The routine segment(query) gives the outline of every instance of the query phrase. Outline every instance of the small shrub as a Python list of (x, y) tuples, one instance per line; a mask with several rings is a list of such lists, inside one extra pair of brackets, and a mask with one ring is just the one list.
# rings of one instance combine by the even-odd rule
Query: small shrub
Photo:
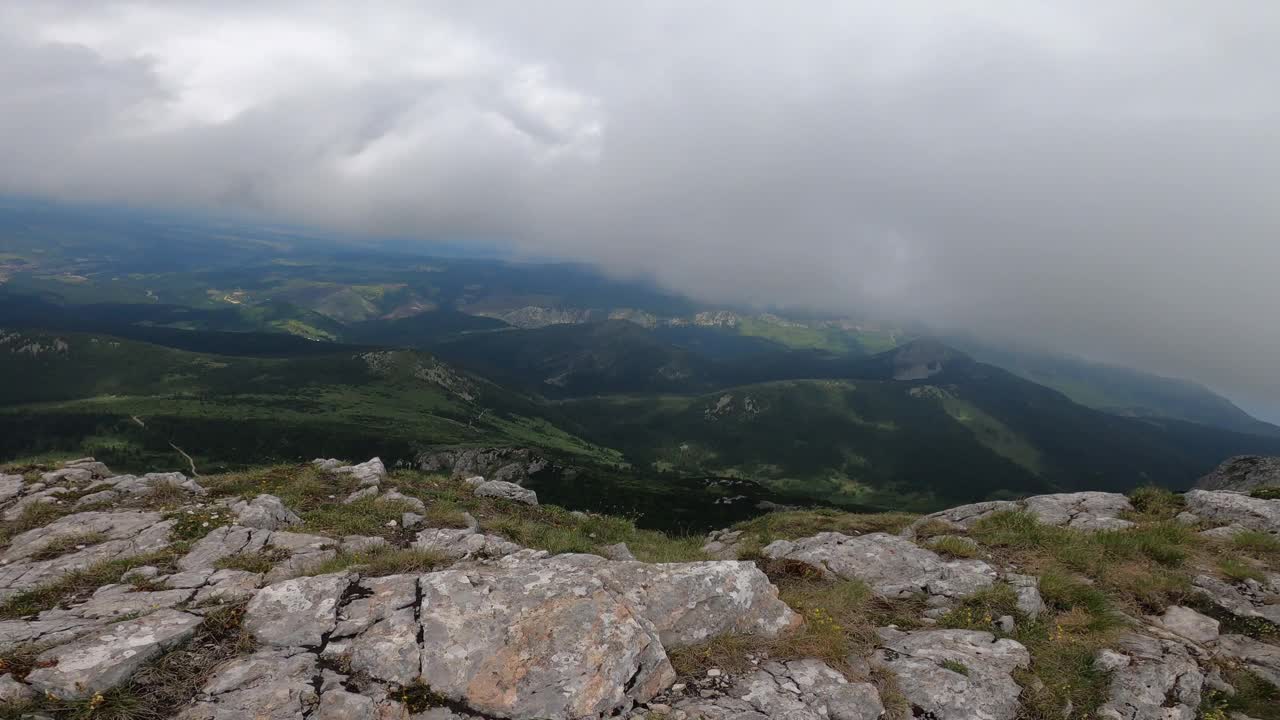
[(1280, 486), (1267, 486), (1256, 488), (1250, 492), (1250, 496), (1255, 498), (1272, 500), (1276, 499), (1280, 499)]
[(1080, 610), (1095, 618), (1102, 618), (1111, 615), (1110, 604), (1106, 595), (1102, 590), (1079, 579), (1071, 577), (1055, 570), (1050, 570), (1041, 574), (1039, 584), (1040, 593), (1046, 605), (1060, 612)]
[(964, 676), (968, 676), (970, 671), (968, 667), (961, 662), (955, 660), (947, 659), (942, 662), (941, 666), (946, 669)]
[(702, 677), (707, 669), (719, 668), (730, 674), (739, 674), (753, 668), (746, 656), (763, 652), (768, 648), (769, 641), (761, 636), (736, 634), (726, 634), (715, 636), (695, 645), (668, 650), (669, 660), (679, 677), (691, 678)]

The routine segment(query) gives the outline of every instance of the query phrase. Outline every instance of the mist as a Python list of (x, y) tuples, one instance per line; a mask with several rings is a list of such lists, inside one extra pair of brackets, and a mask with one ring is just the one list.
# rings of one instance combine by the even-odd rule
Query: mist
[(0, 191), (69, 200), (244, 213), (354, 233), (455, 241), (503, 239), (524, 255), (589, 261), (614, 274), (642, 276), (709, 302), (801, 307), (924, 322), (1201, 381), (1271, 419), (1280, 419), (1279, 363), (1280, 177), (1279, 4), (1258, 2), (846, 3), (683, 2), (385, 3), (111, 2), (9, 4), (0, 13)]

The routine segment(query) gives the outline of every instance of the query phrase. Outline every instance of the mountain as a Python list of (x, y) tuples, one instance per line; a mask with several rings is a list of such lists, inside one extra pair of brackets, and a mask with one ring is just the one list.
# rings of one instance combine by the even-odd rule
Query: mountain
[(602, 396), (563, 401), (564, 410), (592, 440), (622, 450), (635, 464), (663, 472), (751, 477), (779, 490), (841, 502), (886, 507), (929, 508), (951, 500), (1002, 497), (1055, 490), (1126, 489), (1150, 482), (1184, 488), (1228, 455), (1280, 448), (1280, 439), (1235, 433), (1178, 421), (1120, 417), (1079, 405), (1060, 393), (974, 359), (937, 341), (919, 340), (879, 355), (824, 366), (828, 378), (779, 380), (724, 388), (708, 394)]
[(1023, 350), (1013, 350), (969, 339), (959, 341), (959, 345), (980, 360), (1003, 368), (1034, 382), (1059, 390), (1078, 403), (1114, 414), (1137, 417), (1171, 418), (1238, 432), (1280, 437), (1280, 427), (1253, 417), (1229, 400), (1194, 382), (1161, 376), (1137, 370), (1092, 362), (1070, 356)]
[(664, 342), (647, 329), (628, 321), (612, 320), (598, 323), (552, 325), (534, 329), (518, 329), (469, 335), (433, 346), (433, 351), (448, 360), (501, 383), (509, 383), (550, 396), (576, 396), (603, 393), (636, 392), (686, 392), (710, 389), (721, 372), (716, 363), (697, 354)]
[(235, 457), (246, 463), (300, 457), (317, 443), (333, 449), (367, 447), (392, 457), (408, 457), (415, 446), (483, 443), (542, 447), (548, 450), (606, 463), (618, 463), (617, 453), (589, 444), (557, 426), (547, 410), (528, 398), (458, 370), (423, 352), (334, 346), (331, 354), (282, 357), (245, 357), (189, 352), (105, 335), (21, 330), (0, 332), (0, 456), (17, 456), (88, 443), (98, 453), (123, 463), (171, 453), (170, 442), (214, 465)]

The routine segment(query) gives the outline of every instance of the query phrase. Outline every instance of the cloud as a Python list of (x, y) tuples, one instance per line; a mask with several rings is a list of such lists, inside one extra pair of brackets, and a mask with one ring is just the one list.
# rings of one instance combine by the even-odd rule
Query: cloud
[(920, 1), (791, 6), (750, 1), (618, 3), (549, 0), (532, 9), (503, 3), (382, 3), (371, 9), (343, 3), (142, 2), (48, 3), (0, 10), (0, 190), (62, 197), (246, 211), (348, 230), (454, 240), (505, 238), (525, 253), (589, 259), (616, 273), (645, 275), (710, 301), (809, 306), (906, 318), (1028, 341), (1205, 381), (1258, 407), (1280, 408), (1280, 325), (1271, 317), (1280, 303), (1280, 202), (1280, 98), (1272, 81), (1280, 7), (1260, 0), (1215, 7), (1192, 1), (938, 4)]

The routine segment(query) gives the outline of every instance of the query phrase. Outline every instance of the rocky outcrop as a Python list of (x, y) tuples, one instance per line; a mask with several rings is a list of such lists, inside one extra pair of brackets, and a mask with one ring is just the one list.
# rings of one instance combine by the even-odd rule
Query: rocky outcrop
[(1013, 720), (1018, 714), (1021, 689), (1012, 676), (1013, 670), (1030, 666), (1031, 656), (1023, 645), (1010, 639), (997, 639), (991, 633), (965, 630), (935, 630), (916, 632), (903, 632), (883, 627), (879, 632), (881, 642), (875, 656), (875, 662), (896, 674), (900, 690), (912, 707), (914, 717), (927, 717), (939, 720)]
[(915, 530), (928, 521), (938, 521), (966, 531), (980, 520), (999, 512), (1022, 511), (1033, 514), (1042, 524), (1067, 527), (1087, 532), (1124, 529), (1134, 524), (1120, 516), (1134, 508), (1126, 496), (1118, 493), (1096, 492), (1079, 492), (1035, 496), (1019, 501), (992, 501), (956, 507), (926, 516), (904, 530), (904, 536), (913, 537)]
[(1099, 667), (1112, 674), (1108, 701), (1098, 710), (1098, 717), (1110, 720), (1193, 720), (1197, 717), (1204, 677), (1197, 662), (1184, 645), (1174, 641), (1158, 639), (1131, 632), (1119, 642), (1120, 652), (1104, 651), (1098, 658)]
[(1219, 490), (1247, 492), (1263, 487), (1280, 487), (1280, 457), (1272, 457), (1252, 455), (1243, 455), (1230, 458), (1196, 482), (1195, 487), (1202, 490)]
[(1204, 521), (1273, 534), (1280, 533), (1280, 500), (1270, 500), (1251, 497), (1243, 494), (1232, 492), (1197, 490), (1193, 489), (1187, 492), (1184, 497), (1188, 511), (1194, 514)]
[(963, 597), (993, 584), (998, 576), (995, 569), (981, 560), (964, 560), (944, 561), (940, 556), (901, 537), (880, 533), (853, 537), (830, 531), (796, 541), (778, 540), (763, 549), (768, 558), (803, 563), (830, 577), (861, 580), (869, 585), (875, 593), (888, 597), (901, 597), (921, 592), (948, 597)]
[(427, 452), (419, 455), (416, 463), (419, 469), (430, 472), (445, 472), (456, 478), (477, 476), (514, 483), (520, 483), (550, 467), (549, 461), (533, 450), (522, 448), (460, 448)]
[[(164, 519), (160, 513), (131, 511), (112, 512), (84, 512), (66, 516), (48, 525), (25, 532), (13, 538), (8, 547), (0, 556), (0, 599), (37, 586), (55, 581), (71, 573), (105, 561), (142, 554), (167, 547), (173, 521)], [(60, 555), (46, 559), (38, 559), (55, 544), (82, 537), (95, 539), (68, 548)]]

